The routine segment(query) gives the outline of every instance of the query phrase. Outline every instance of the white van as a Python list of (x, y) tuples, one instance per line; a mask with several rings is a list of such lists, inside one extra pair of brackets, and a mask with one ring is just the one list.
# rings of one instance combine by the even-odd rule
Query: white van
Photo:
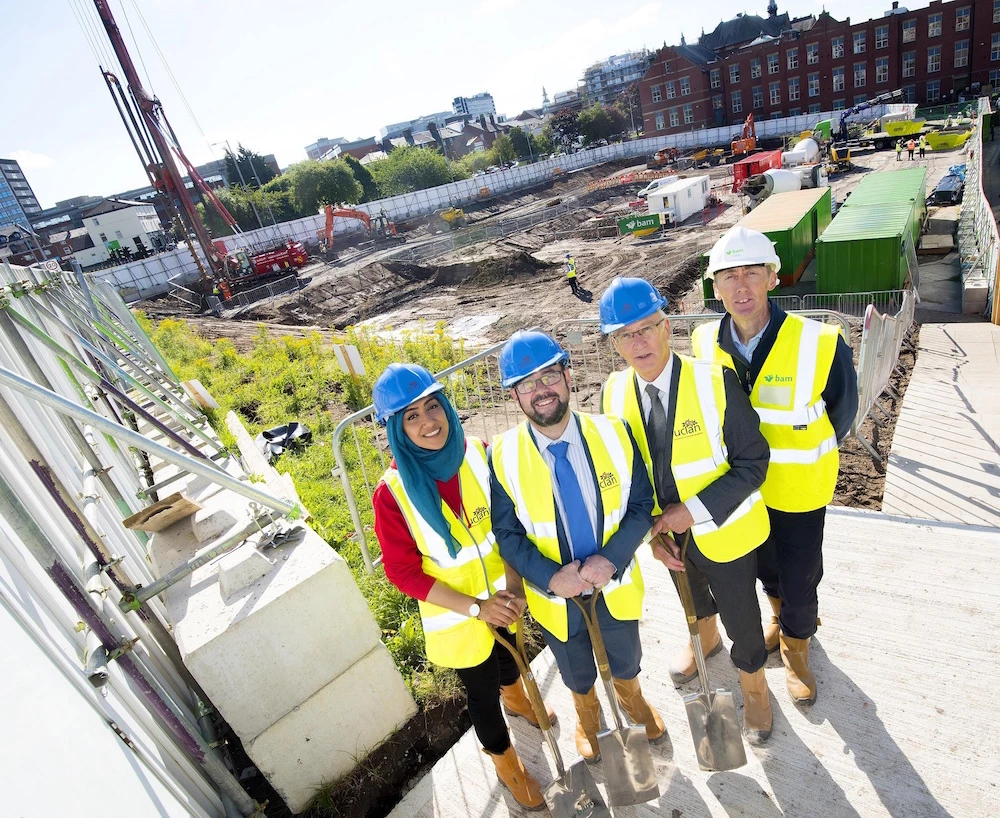
[(676, 181), (678, 177), (675, 175), (668, 176), (653, 180), (644, 188), (638, 191), (638, 196), (644, 198), (657, 190), (661, 187), (672, 183)]

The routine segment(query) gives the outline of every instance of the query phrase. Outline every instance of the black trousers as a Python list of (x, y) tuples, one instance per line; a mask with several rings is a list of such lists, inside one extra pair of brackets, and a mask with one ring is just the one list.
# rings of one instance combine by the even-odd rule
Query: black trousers
[(818, 611), (818, 586), (823, 576), (822, 545), (826, 510), (826, 506), (813, 511), (793, 513), (768, 509), (771, 527), (769, 539), (758, 549), (757, 574), (767, 595), (782, 599), (779, 619), (781, 631), (788, 636), (801, 639), (809, 638), (816, 632)]
[[(752, 673), (764, 666), (767, 656), (761, 623), (760, 607), (756, 593), (757, 568), (755, 551), (727, 563), (714, 562), (702, 554), (693, 536), (689, 542), (685, 558), (685, 563), (698, 619), (719, 614), (727, 633), (732, 640), (731, 659), (737, 668)], [(676, 588), (677, 580), (675, 573), (671, 571), (671, 576)], [(686, 535), (678, 535), (679, 542)]]
[(572, 292), (575, 296), (579, 291), (578, 283), (576, 277), (572, 277), (567, 279), (570, 285)]
[[(519, 674), (515, 661), (506, 648), (496, 642), (490, 656), (481, 664), (474, 667), (455, 669), (466, 690), (470, 717), (480, 743), (487, 751), (498, 754), (505, 752), (510, 745), (508, 730), (502, 711), (499, 697), (501, 686), (509, 686), (518, 680)], [(498, 633), (514, 645), (514, 636), (505, 628), (498, 628)]]

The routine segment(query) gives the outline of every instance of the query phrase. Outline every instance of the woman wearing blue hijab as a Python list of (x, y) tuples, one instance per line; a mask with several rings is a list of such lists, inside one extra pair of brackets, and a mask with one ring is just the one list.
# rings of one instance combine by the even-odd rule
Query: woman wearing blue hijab
[(386, 577), (404, 593), (418, 600), (429, 661), (455, 669), (466, 689), (471, 720), (485, 752), (493, 759), (500, 782), (523, 807), (532, 811), (545, 808), (537, 781), (527, 772), (511, 744), (502, 710), (538, 724), (509, 651), (495, 641), (487, 625), (493, 625), (504, 638), (512, 638), (508, 629), (527, 607), (520, 577), (500, 558), (491, 527), (489, 469), (484, 442), (474, 438), (466, 438), (455, 410), (430, 372), (416, 364), (390, 364), (372, 387), (376, 419), (385, 426), (394, 459), (374, 491), (375, 532), (380, 542)]

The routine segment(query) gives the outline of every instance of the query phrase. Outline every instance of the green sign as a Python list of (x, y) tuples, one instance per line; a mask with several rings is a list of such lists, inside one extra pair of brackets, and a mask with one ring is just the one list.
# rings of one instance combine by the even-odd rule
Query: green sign
[(645, 233), (652, 232), (659, 229), (661, 225), (660, 214), (656, 213), (647, 215), (636, 215), (625, 218), (618, 221), (618, 228), (620, 236), (637, 233)]

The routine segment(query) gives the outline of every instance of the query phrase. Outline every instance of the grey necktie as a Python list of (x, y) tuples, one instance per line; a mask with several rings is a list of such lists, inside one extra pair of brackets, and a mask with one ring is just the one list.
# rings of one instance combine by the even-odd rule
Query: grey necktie
[(660, 395), (660, 390), (652, 384), (647, 384), (645, 391), (651, 401), (651, 408), (646, 425), (647, 439), (653, 467), (654, 480), (656, 484), (657, 495), (662, 500), (665, 494), (665, 489), (669, 482), (667, 475), (670, 466), (667, 461), (669, 449), (668, 443), (669, 439), (667, 427), (666, 415)]

